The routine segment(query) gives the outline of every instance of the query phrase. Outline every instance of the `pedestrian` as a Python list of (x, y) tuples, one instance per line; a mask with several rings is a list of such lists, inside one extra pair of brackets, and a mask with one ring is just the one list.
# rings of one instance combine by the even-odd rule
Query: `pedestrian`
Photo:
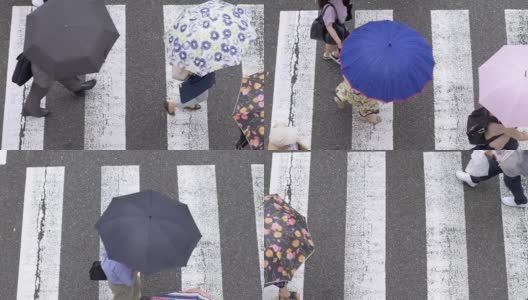
[(141, 284), (138, 271), (135, 271), (131, 268), (119, 262), (109, 259), (105, 249), (103, 249), (101, 253), (101, 266), (107, 278), (107, 281), (113, 294), (113, 300), (138, 300), (142, 298), (141, 293)]
[(486, 109), (486, 108), (482, 107), (473, 112), (468, 118), (468, 128), (467, 133), (471, 144), (476, 145), (472, 150), (514, 150), (518, 149), (519, 145), (518, 141), (528, 141), (528, 132), (522, 132), (515, 128), (507, 128), (492, 114)]
[(300, 140), (298, 132), (296, 127), (289, 127), (283, 123), (275, 124), (271, 130), (269, 138), (268, 150), (280, 150), (295, 151), (300, 150), (305, 151), (309, 151), (310, 149), (304, 142)]
[[(47, 94), (55, 82), (53, 78), (47, 74), (32, 62), (31, 64), (31, 68), (33, 75), (33, 82), (23, 108), (22, 112), (22, 116), (44, 117), (49, 114), (49, 110), (40, 107), (40, 102)], [(66, 88), (77, 96), (80, 97), (84, 96), (84, 91), (92, 89), (97, 84), (95, 79), (83, 82), (79, 76), (58, 80)]]
[(379, 115), (380, 109), (379, 111), (380, 105), (379, 101), (367, 98), (367, 97), (351, 87), (351, 86), (345, 78), (336, 88), (335, 93), (334, 99), (339, 109), (344, 109), (346, 102), (350, 104), (358, 110), (358, 114), (362, 117), (362, 119), (370, 123), (375, 125), (381, 121), (381, 117)]
[(299, 300), (301, 299), (300, 295), (296, 292), (291, 291), (287, 288), (288, 282), (284, 281), (277, 283), (275, 283), (273, 284), (279, 288), (279, 300), (288, 300), (292, 299)]
[[(214, 85), (215, 76), (214, 72), (202, 77), (196, 75), (174, 64), (172, 66), (172, 78), (181, 82), (180, 87), (180, 94), (179, 101), (169, 100), (164, 103), (164, 107), (170, 115), (174, 115), (176, 107), (191, 111), (195, 111), (201, 109), (200, 103), (207, 101), (208, 97), (208, 92), (210, 80), (212, 80)], [(192, 96), (187, 96), (188, 94), (192, 94)], [(206, 84), (205, 88), (202, 84)]]
[(325, 45), (323, 57), (324, 60), (332, 60), (339, 64), (340, 64), (339, 57), (343, 42), (347, 35), (345, 23), (348, 15), (348, 9), (343, 0), (316, 0), (327, 31), (330, 36), (333, 43), (326, 43)]
[(501, 200), (504, 205), (516, 207), (528, 207), (528, 200), (523, 189), (521, 179), (521, 175), (528, 175), (528, 152), (520, 150), (513, 151), (511, 150), (499, 150), (495, 151), (489, 150), (485, 152), (489, 159), (489, 167), (488, 174), (484, 176), (474, 176), (462, 171), (457, 171), (456, 176), (460, 181), (464, 182), (471, 187), (475, 187), (481, 182), (492, 178), (504, 172), (504, 183), (513, 195), (513, 197), (511, 196), (502, 197)]

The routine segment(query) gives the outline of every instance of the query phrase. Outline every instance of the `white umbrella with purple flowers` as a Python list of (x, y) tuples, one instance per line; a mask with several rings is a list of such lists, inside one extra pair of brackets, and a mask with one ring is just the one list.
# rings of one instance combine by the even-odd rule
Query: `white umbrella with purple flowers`
[(166, 37), (167, 53), (170, 62), (199, 76), (205, 75), (221, 69), (241, 64), (244, 53), (252, 46), (257, 36), (248, 16), (242, 8), (220, 0), (212, 0), (187, 9), (176, 19)]

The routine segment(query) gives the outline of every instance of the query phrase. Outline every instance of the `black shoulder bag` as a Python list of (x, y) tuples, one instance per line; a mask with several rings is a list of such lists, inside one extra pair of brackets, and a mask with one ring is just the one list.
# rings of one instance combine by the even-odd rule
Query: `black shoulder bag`
[(31, 62), (21, 53), (17, 58), (17, 64), (14, 71), (12, 78), (12, 82), (20, 86), (24, 85), (27, 81), (33, 77), (33, 74), (31, 68)]
[(104, 272), (101, 266), (101, 262), (99, 261), (94, 261), (91, 268), (90, 269), (89, 273), (90, 275), (90, 280), (101, 281), (107, 280), (106, 274)]

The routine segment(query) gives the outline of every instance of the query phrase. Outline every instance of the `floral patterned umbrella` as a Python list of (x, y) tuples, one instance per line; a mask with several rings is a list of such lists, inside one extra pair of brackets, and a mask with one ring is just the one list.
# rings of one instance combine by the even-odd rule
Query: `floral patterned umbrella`
[(263, 71), (243, 78), (239, 96), (235, 109), (232, 115), (233, 118), (244, 133), (252, 150), (264, 150), (264, 91), (265, 75)]
[(197, 75), (202, 76), (215, 71), (240, 64), (244, 54), (256, 39), (256, 33), (243, 9), (235, 5), (219, 0), (212, 0), (202, 4), (186, 9), (175, 21), (166, 38), (168, 42), (167, 52), (170, 62)]
[(264, 241), (265, 245), (264, 260), (265, 285), (291, 280), (295, 273), (299, 268), (314, 251), (314, 245), (308, 230), (305, 217), (301, 215), (289, 205), (281, 199), (277, 194), (264, 197), (264, 208), (265, 212), (264, 221)]

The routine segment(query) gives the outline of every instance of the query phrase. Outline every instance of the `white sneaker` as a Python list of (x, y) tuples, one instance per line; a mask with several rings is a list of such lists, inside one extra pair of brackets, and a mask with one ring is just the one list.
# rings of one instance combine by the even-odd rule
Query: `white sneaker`
[(470, 175), (467, 173), (463, 171), (457, 171), (456, 174), (456, 176), (459, 180), (464, 182), (471, 187), (475, 187), (479, 184), (474, 182), (473, 182)]
[(516, 204), (513, 196), (505, 196), (507, 197), (502, 197), (501, 200), (504, 205), (514, 207), (524, 208), (528, 207), (528, 203), (522, 204)]

